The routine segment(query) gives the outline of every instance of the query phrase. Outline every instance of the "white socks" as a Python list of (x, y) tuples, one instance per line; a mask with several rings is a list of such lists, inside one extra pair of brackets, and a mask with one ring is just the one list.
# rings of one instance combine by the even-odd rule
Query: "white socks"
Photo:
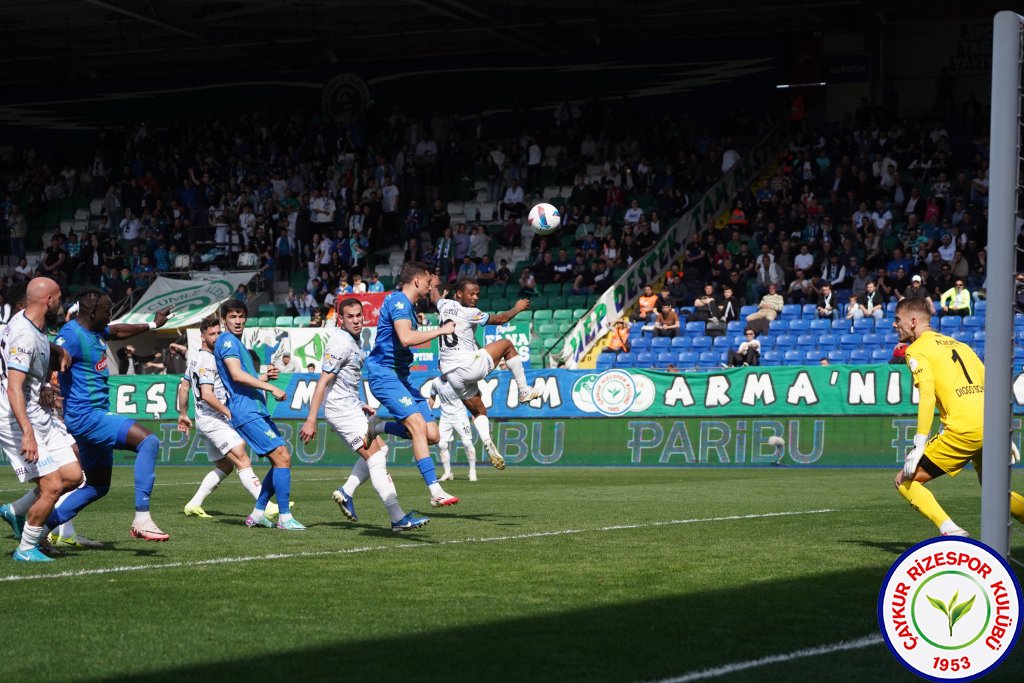
[(238, 469), (237, 474), (243, 486), (254, 498), (258, 498), (261, 491), (261, 482), (259, 478), (254, 472), (251, 467), (243, 469)]
[(27, 552), (38, 546), (37, 545), (43, 530), (41, 526), (37, 527), (26, 524), (23, 529), (20, 543), (17, 550)]
[(446, 475), (451, 472), (451, 457), (446, 443), (444, 446), (439, 448), (439, 459), (443, 468), (443, 474)]
[(396, 488), (387, 472), (387, 449), (382, 449), (365, 461), (368, 470), (371, 483), (377, 492), (386, 508), (392, 522), (398, 522), (406, 515), (398, 502), (397, 492)]
[(527, 392), (530, 388), (527, 383), (524, 368), (520, 357), (517, 355), (505, 360), (506, 366), (511, 371), (521, 393)]
[(942, 523), (939, 528), (940, 533), (948, 533), (956, 531), (964, 531), (956, 523), (949, 519)]
[(135, 516), (133, 522), (133, 526), (140, 526), (148, 522), (152, 521), (150, 513), (147, 509), (147, 511), (136, 511)]
[(492, 440), (489, 424), (489, 419), (487, 415), (480, 414), (472, 419), (475, 428), (483, 441), (487, 442)]
[(205, 500), (219, 485), (228, 475), (218, 468), (215, 468), (208, 472), (202, 481), (199, 488), (193, 497), (187, 504), (187, 506), (201, 506)]
[[(347, 496), (353, 496), (357, 488), (369, 478), (370, 473), (365, 459), (357, 455), (357, 459), (346, 483), (341, 487)], [(387, 453), (386, 447), (380, 452)]]
[(76, 538), (77, 533), (72, 521), (69, 521), (59, 525), (58, 530), (58, 538), (71, 539)]
[[(27, 492), (20, 498), (9, 504), (15, 514), (21, 516), (25, 516), (30, 508), (38, 499), (38, 490), (35, 488)], [(63, 495), (61, 499), (63, 501)]]
[(474, 475), (476, 468), (476, 453), (475, 448), (471, 442), (463, 445), (465, 445), (470, 475)]

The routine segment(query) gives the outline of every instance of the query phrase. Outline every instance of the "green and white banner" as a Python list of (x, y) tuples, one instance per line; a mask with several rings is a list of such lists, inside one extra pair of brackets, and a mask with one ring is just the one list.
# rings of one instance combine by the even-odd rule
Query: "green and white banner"
[(139, 324), (153, 321), (158, 310), (170, 306), (174, 306), (172, 317), (168, 323), (168, 327), (179, 328), (197, 326), (204, 317), (216, 311), (220, 303), (232, 296), (240, 284), (247, 284), (255, 274), (251, 273), (238, 273), (200, 274), (194, 279), (179, 279), (160, 276), (156, 279), (129, 313), (113, 322), (117, 324)]

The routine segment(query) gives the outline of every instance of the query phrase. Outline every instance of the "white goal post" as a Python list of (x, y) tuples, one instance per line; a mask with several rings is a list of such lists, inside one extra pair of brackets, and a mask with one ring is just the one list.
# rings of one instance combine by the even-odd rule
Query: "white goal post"
[(1004, 557), (1009, 557), (1010, 535), (1009, 497), (1011, 468), (1002, 464), (1009, 461), (1008, 445), (1012, 437), (1013, 378), (1014, 312), (1013, 304), (1016, 233), (1020, 185), (1021, 147), (1021, 98), (1022, 38), (1024, 34), (1024, 18), (1011, 11), (1002, 11), (994, 17), (990, 133), (989, 207), (986, 286), (987, 310), (985, 327), (986, 397), (984, 411), (986, 455), (982, 487), (981, 540)]

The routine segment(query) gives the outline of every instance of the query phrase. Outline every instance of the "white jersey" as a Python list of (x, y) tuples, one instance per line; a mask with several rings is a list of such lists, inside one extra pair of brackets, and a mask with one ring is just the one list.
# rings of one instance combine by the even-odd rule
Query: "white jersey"
[(187, 375), (195, 400), (196, 417), (213, 418), (226, 421), (226, 416), (213, 408), (201, 398), (201, 385), (212, 385), (215, 398), (227, 407), (228, 399), (226, 390), (217, 370), (213, 353), (202, 348), (189, 362), (187, 368)]
[(423, 389), (424, 396), (429, 399), (437, 396), (440, 400), (442, 419), (453, 422), (462, 422), (466, 420), (467, 412), (465, 406), (449, 383), (438, 376), (430, 381)]
[(362, 369), (364, 362), (364, 356), (360, 343), (342, 328), (333, 332), (327, 344), (322, 363), (322, 371), (335, 374), (336, 378), (329, 391), (325, 401), (325, 411), (334, 413), (360, 411), (363, 403), (359, 396)]
[(29, 422), (36, 428), (48, 426), (51, 422), (51, 414), (39, 404), (40, 389), (49, 377), (50, 347), (47, 336), (26, 317), (24, 311), (19, 311), (0, 332), (0, 414), (0, 418), (13, 419), (7, 391), (8, 374), (13, 368), (27, 374), (23, 386)]
[(475, 334), (477, 326), (486, 324), (490, 316), (475, 308), (468, 308), (453, 299), (442, 298), (438, 301), (437, 306), (441, 325), (450, 320), (455, 322), (455, 333), (438, 337), (440, 356), (439, 363), (441, 372), (445, 373), (459, 367), (464, 367), (475, 358), (479, 349)]

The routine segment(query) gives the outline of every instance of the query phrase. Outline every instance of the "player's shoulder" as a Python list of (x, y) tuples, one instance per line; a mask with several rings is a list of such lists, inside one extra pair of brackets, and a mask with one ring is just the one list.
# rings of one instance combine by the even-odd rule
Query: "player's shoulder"
[(396, 313), (411, 313), (413, 309), (413, 305), (409, 297), (399, 290), (396, 290), (386, 297), (382, 308), (382, 312), (384, 311)]
[(218, 338), (214, 346), (214, 355), (222, 354), (233, 350), (237, 353), (237, 348), (240, 344), (239, 340), (232, 333), (222, 333)]

